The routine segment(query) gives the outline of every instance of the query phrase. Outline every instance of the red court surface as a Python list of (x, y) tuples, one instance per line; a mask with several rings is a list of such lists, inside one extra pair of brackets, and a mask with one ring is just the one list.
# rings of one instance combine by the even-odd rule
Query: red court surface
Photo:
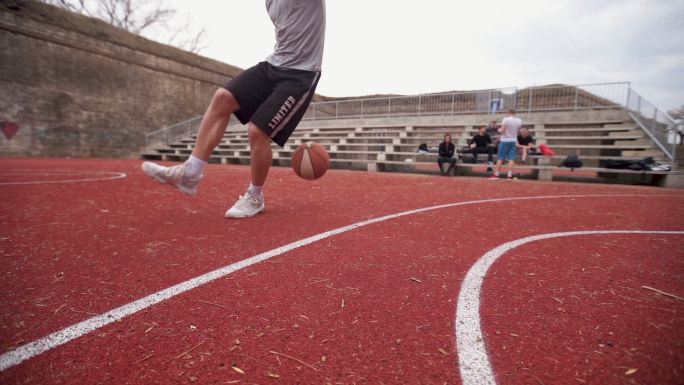
[[(0, 274), (0, 339), (2, 350), (0, 384), (468, 384), (458, 360), (456, 306), (466, 274), (481, 257), (502, 244), (535, 235), (577, 231), (653, 231), (670, 233), (625, 233), (566, 236), (531, 242), (509, 249), (487, 270), (478, 302), (482, 335), (493, 377), (491, 384), (683, 384), (684, 372), (684, 191), (656, 188), (540, 182), (353, 172), (332, 170), (315, 183), (297, 178), (291, 169), (272, 168), (266, 191), (266, 212), (247, 220), (225, 220), (223, 213), (245, 189), (250, 174), (247, 167), (210, 165), (197, 197), (188, 197), (143, 175), (136, 160), (2, 159), (0, 175)], [(183, 282), (314, 235), (383, 216), (450, 203), (454, 205), (381, 219), (288, 250), (275, 252), (262, 260), (79, 335), (60, 335), (60, 343), (19, 361), (12, 355), (44, 337)]]

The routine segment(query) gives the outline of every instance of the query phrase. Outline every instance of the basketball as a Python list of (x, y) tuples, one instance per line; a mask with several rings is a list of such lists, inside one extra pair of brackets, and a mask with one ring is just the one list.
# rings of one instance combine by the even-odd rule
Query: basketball
[(304, 144), (300, 144), (292, 156), (292, 168), (299, 177), (309, 180), (317, 179), (323, 176), (329, 167), (330, 163), (330, 159), (327, 150), (321, 145), (314, 142), (309, 142)]

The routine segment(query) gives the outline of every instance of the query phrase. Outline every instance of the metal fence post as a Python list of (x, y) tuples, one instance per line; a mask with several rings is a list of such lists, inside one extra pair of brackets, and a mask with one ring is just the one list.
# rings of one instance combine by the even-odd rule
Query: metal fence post
[(532, 107), (532, 103), (533, 89), (532, 87), (528, 87), (528, 113), (531, 113)]
[(515, 87), (513, 95), (514, 95), (514, 107), (517, 111), (519, 108), (519, 101), (520, 103), (519, 92), (518, 87)]
[(451, 115), (455, 114), (454, 113), (455, 105), (455, 93), (452, 93), (451, 96), (451, 107), (450, 112), (451, 110)]
[(629, 84), (627, 91), (627, 94), (626, 99), (625, 106), (628, 110), (630, 108), (631, 92), (632, 92), (631, 88), (631, 84), (627, 83)]
[(679, 164), (677, 157), (677, 129), (675, 125), (675, 131), (674, 133), (675, 137), (673, 141), (672, 148), (672, 168), (674, 171), (675, 167)]
[(573, 110), (573, 111), (577, 111), (578, 105), (578, 99), (579, 87), (575, 87), (574, 107)]
[(422, 102), (422, 95), (419, 95), (418, 106), (418, 114), (419, 118), (421, 116)]
[(391, 104), (392, 98), (388, 98), (388, 117), (391, 117)]
[(489, 95), (487, 107), (487, 113), (491, 115), (493, 110), (492, 104), (493, 98), (493, 94), (492, 96), (493, 90), (490, 90)]

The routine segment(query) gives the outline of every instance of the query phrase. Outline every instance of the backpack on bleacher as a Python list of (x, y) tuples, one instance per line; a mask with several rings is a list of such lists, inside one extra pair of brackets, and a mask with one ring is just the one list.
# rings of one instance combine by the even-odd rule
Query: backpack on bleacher
[(629, 160), (620, 160), (608, 159), (605, 163), (605, 168), (612, 169), (625, 169), (627, 168), (634, 163), (633, 161)]
[(572, 168), (570, 169), (578, 168), (582, 167), (583, 163), (582, 162), (576, 154), (570, 154), (561, 162), (560, 166), (565, 167)]
[(538, 145), (538, 148), (542, 155), (548, 156), (552, 156), (556, 154), (555, 153), (548, 145), (542, 143)]
[(656, 165), (654, 161), (653, 157), (646, 157), (644, 159), (632, 162), (633, 163), (626, 167), (628, 169), (638, 171), (649, 171)]

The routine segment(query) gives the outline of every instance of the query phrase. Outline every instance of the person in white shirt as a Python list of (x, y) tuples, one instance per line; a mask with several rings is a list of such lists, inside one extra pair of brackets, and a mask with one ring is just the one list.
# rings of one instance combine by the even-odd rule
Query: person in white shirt
[[(247, 124), (250, 149), (251, 182), (249, 188), (225, 214), (226, 218), (243, 218), (253, 216), (264, 210), (263, 189), (272, 160), (271, 140), (282, 148), (304, 115), (313, 97), (321, 72), (325, 36), (326, 16), (325, 0), (265, 0), (266, 9), (275, 27), (276, 45), (273, 54), (260, 63), (248, 69), (229, 81), (224, 87), (217, 90), (202, 120), (196, 144), (192, 154), (184, 164), (170, 167), (161, 166), (152, 162), (144, 162), (142, 168), (145, 173), (159, 182), (169, 184), (189, 195), (196, 195), (197, 187), (203, 176), (203, 170), (214, 148), (220, 143), (231, 116), (235, 115), (242, 124)], [(249, 39), (249, 31), (239, 38)]]
[(503, 162), (507, 160), (508, 162), (508, 170), (507, 177), (509, 180), (513, 178), (512, 171), (517, 151), (517, 139), (518, 133), (522, 125), (522, 120), (516, 116), (516, 111), (512, 109), (508, 111), (508, 116), (503, 119), (499, 132), (501, 133), (500, 143), (498, 148), (497, 159), (494, 173), (490, 179), (494, 180), (498, 180)]

